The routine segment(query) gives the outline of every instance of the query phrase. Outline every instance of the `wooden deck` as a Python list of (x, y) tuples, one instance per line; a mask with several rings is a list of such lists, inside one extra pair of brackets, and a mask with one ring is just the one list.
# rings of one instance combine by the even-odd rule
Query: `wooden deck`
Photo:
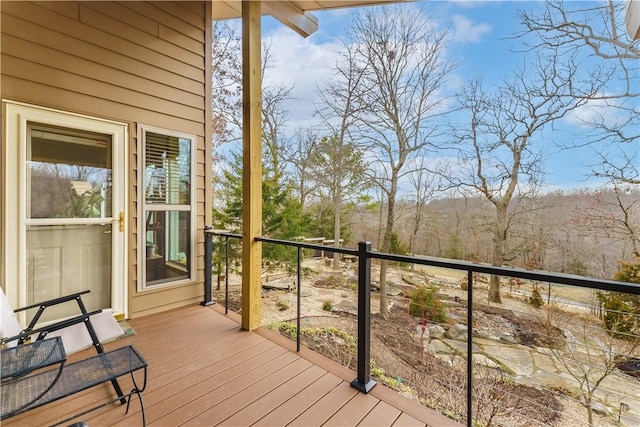
[[(253, 332), (242, 331), (233, 315), (228, 317), (220, 313), (218, 306), (206, 307), (195, 305), (130, 321), (137, 334), (108, 344), (107, 349), (134, 343), (149, 363), (147, 387), (143, 395), (148, 426), (204, 425), (237, 426), (357, 426), (441, 426), (458, 424), (403, 397), (382, 385), (378, 385), (368, 394), (360, 393), (348, 384), (356, 375), (351, 371), (307, 349), (296, 354), (295, 343), (263, 328)], [(98, 403), (114, 393), (111, 386), (103, 385), (4, 421), (3, 426), (32, 426), (53, 424)], [(128, 416), (123, 405), (114, 404), (90, 413), (80, 418), (90, 426), (133, 426), (142, 424), (139, 401), (134, 397)], [(124, 391), (131, 388), (131, 379), (121, 380)], [(89, 350), (73, 356), (72, 360), (94, 352)]]

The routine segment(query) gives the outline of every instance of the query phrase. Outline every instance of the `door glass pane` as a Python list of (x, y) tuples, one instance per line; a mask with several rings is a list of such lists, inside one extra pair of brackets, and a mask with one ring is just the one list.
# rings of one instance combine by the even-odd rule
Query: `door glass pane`
[[(26, 164), (27, 188), (26, 200), (27, 204), (26, 215), (29, 222), (26, 228), (27, 284), (27, 303), (31, 304), (89, 289), (90, 293), (82, 298), (89, 311), (111, 307), (113, 227), (112, 220), (112, 143), (110, 135), (29, 122)], [(66, 303), (55, 309), (46, 309), (44, 321), (58, 319), (79, 314), (77, 303)], [(92, 224), (78, 224), (77, 218), (105, 218), (104, 222)], [(73, 223), (61, 224), (60, 219), (74, 219)], [(35, 310), (27, 316), (33, 316)]]
[(35, 124), (30, 124), (28, 128), (30, 143), (27, 152), (28, 200), (28, 218), (106, 218), (112, 216), (111, 184), (112, 180), (111, 149), (111, 136), (89, 132)]

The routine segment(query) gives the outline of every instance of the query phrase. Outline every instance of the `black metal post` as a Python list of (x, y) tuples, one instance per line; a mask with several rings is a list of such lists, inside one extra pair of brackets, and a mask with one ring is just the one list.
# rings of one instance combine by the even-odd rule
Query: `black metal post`
[(473, 334), (473, 272), (469, 269), (467, 279), (467, 323), (468, 327), (467, 336), (467, 426), (472, 427), (472, 417), (473, 405), (472, 401), (473, 393), (472, 394), (473, 364), (472, 356), (473, 344), (472, 340)]
[(368, 254), (371, 250), (371, 242), (358, 242), (358, 340), (357, 347), (358, 351), (357, 358), (357, 378), (350, 383), (354, 387), (367, 394), (377, 383), (370, 378), (370, 292), (371, 270), (371, 261)]
[(225, 235), (225, 314), (228, 314), (228, 309), (229, 289), (229, 237)]
[(296, 338), (297, 344), (297, 352), (300, 352), (301, 344), (301, 297), (301, 265), (302, 261), (301, 252), (301, 247), (297, 247), (297, 334)]
[(205, 225), (205, 266), (204, 289), (204, 300), (201, 304), (204, 306), (208, 306), (214, 304), (212, 297), (212, 247), (213, 249), (212, 240), (212, 235), (207, 231), (211, 230), (211, 227)]

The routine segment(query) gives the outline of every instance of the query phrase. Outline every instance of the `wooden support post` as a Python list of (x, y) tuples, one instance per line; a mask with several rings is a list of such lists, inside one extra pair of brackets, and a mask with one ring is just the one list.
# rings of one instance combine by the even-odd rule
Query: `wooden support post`
[(262, 248), (261, 243), (253, 240), (262, 234), (262, 200), (261, 111), (262, 94), (261, 89), (261, 1), (242, 1), (242, 14), (243, 110), (243, 210), (242, 243), (242, 329), (253, 330), (261, 325), (261, 268)]
[[(205, 117), (212, 118), (212, 88), (213, 84), (212, 77), (212, 35), (213, 7), (212, 2), (205, 2), (206, 22), (210, 25), (206, 25), (205, 36), (207, 41), (205, 52)], [(212, 169), (213, 159), (213, 124), (211, 119), (205, 119), (205, 126), (204, 147), (205, 157), (204, 161), (205, 165), (205, 183), (213, 183), (213, 177)], [(204, 212), (204, 222), (205, 228), (212, 225), (213, 220), (212, 216), (213, 206), (213, 193), (211, 184), (205, 187)], [(199, 233), (198, 236), (203, 235)]]

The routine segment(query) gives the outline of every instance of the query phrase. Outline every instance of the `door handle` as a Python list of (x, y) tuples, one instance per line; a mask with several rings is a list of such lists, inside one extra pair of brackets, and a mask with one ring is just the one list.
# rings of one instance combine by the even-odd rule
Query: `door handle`
[(119, 230), (120, 232), (124, 232), (125, 228), (125, 215), (123, 211), (122, 210), (119, 214), (119, 215), (118, 219), (114, 219), (113, 222), (118, 222), (119, 224)]

